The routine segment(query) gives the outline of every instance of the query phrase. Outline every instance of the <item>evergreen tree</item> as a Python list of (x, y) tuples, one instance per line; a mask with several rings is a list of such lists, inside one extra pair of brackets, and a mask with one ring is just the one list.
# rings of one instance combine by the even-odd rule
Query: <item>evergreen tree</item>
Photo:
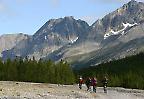
[(109, 84), (107, 85), (111, 86), (116, 87), (114, 86), (118, 87), (117, 86), (129, 88), (135, 88), (144, 89), (144, 72), (143, 74), (144, 66), (144, 53), (139, 53), (139, 54), (132, 56), (127, 57), (123, 59), (111, 61), (109, 62), (100, 64), (100, 65), (87, 68), (81, 70), (77, 72), (78, 74), (79, 76), (79, 74), (83, 75), (83, 77), (93, 76), (97, 76), (99, 81), (100, 81), (102, 77), (101, 75), (107, 74), (109, 78)]
[(0, 59), (0, 80), (4, 80), (4, 65), (1, 58)]
[(70, 84), (74, 83), (74, 75), (72, 70), (67, 62), (61, 61), (59, 63), (55, 64), (53, 61), (49, 60), (45, 61), (40, 59), (38, 62), (36, 61), (34, 57), (33, 57), (32, 61), (31, 58), (29, 61), (27, 57), (24, 59), (20, 58), (17, 57), (16, 59), (12, 60), (9, 59), (3, 63), (0, 59), (0, 80), (8, 80), (21, 81), (38, 82), (58, 83), (61, 84)]

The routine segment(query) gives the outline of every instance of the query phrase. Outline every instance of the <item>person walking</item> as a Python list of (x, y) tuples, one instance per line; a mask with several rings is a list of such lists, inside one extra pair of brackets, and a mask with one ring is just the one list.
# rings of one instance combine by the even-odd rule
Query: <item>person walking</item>
[(91, 91), (91, 87), (90, 89), (91, 85), (91, 79), (92, 78), (88, 77), (85, 83), (87, 87), (87, 91)]
[(94, 77), (92, 78), (92, 82), (93, 92), (97, 93), (96, 92), (96, 89), (97, 81), (96, 77)]
[(79, 88), (82, 89), (83, 79), (80, 75), (79, 82)]
[(103, 83), (104, 93), (107, 93), (107, 89), (108, 79), (105, 75), (104, 78), (102, 82)]

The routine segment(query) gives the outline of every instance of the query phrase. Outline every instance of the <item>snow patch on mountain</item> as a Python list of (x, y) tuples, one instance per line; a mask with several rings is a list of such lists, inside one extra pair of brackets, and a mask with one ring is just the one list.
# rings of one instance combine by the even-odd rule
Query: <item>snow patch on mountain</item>
[(70, 39), (70, 43), (72, 43), (72, 44), (76, 42), (79, 38), (80, 37), (77, 37), (73, 39)]
[(132, 24), (128, 23), (124, 24), (126, 23), (123, 23), (124, 28), (131, 27), (137, 25), (137, 23)]
[(47, 36), (45, 36), (45, 41), (47, 38)]
[(127, 23), (126, 24), (124, 23), (121, 24), (125, 27), (124, 28), (118, 31), (114, 31), (113, 29), (109, 30), (111, 31), (109, 32), (104, 35), (104, 39), (106, 39), (111, 36), (114, 35), (122, 34), (122, 35), (126, 32), (124, 32), (127, 28), (132, 27), (138, 24), (136, 23), (133, 24)]

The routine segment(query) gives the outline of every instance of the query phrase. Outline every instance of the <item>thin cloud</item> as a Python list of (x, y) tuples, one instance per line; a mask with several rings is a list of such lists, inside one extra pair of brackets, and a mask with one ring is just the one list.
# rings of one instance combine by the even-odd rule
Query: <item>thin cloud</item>
[[(89, 1), (95, 3), (93, 2), (98, 3), (126, 3), (132, 0), (87, 0)], [(144, 0), (135, 0), (138, 1), (144, 2)]]
[(33, 1), (31, 0), (14, 0), (17, 2), (15, 3), (23, 4), (24, 3), (28, 3), (29, 1)]
[(6, 5), (2, 2), (0, 2), (0, 13), (5, 12), (7, 9)]
[(100, 3), (104, 4), (117, 3), (125, 3), (131, 0), (87, 0), (93, 3)]
[(49, 0), (51, 6), (52, 5), (54, 7), (58, 7), (60, 3), (60, 0)]
[(13, 12), (15, 11), (12, 11), (8, 5), (5, 4), (7, 3), (0, 1), (0, 15), (5, 17), (6, 15), (6, 17), (10, 16), (14, 16), (17, 15)]

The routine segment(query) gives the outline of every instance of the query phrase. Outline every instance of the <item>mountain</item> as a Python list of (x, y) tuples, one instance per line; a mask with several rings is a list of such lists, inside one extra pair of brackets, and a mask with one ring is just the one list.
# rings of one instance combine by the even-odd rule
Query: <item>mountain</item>
[(144, 3), (131, 0), (131, 1), (114, 11), (105, 16), (101, 19), (100, 19), (95, 22), (90, 26), (84, 21), (75, 19), (71, 16), (57, 19), (52, 19), (47, 22), (31, 37), (19, 43), (11, 49), (2, 52), (4, 60), (8, 57), (13, 58), (16, 56), (26, 57), (27, 55), (30, 59), (34, 56), (37, 60), (41, 58), (46, 59), (51, 59), (55, 61), (57, 61), (61, 59), (64, 59), (72, 63), (74, 67), (79, 67), (92, 66), (97, 64), (115, 59), (123, 58), (127, 56), (131, 55), (144, 51), (144, 44), (143, 46), (144, 38)]
[(68, 58), (69, 61), (74, 62), (75, 66), (79, 66), (83, 67), (87, 66), (91, 66), (112, 60), (113, 60), (126, 57), (127, 56), (139, 53), (139, 52), (144, 51), (144, 47), (143, 43), (144, 39), (144, 3), (140, 2), (137, 2), (133, 0), (131, 1), (115, 11), (111, 13), (110, 13), (103, 18), (99, 20), (96, 21), (91, 27), (91, 29), (90, 36), (86, 36), (91, 39), (95, 39), (96, 41), (100, 42), (101, 48), (92, 52), (86, 54), (74, 56)]
[[(71, 51), (71, 50), (71, 48), (67, 48), (65, 49), (70, 49), (70, 51), (65, 52), (63, 53), (63, 57), (68, 61), (72, 63), (74, 67), (80, 67), (91, 66), (115, 59), (123, 58), (130, 55), (136, 54), (142, 51), (144, 51), (143, 39), (144, 35), (144, 10), (144, 3), (140, 2), (135, 2), (137, 1), (132, 0), (115, 11), (111, 13), (110, 13), (103, 18), (98, 20), (93, 24), (90, 27), (90, 31), (86, 36), (86, 41), (91, 41), (91, 44), (97, 43), (99, 45), (97, 48), (97, 49), (77, 55), (70, 56), (66, 55), (67, 53)], [(63, 49), (58, 52), (55, 53), (57, 54), (58, 54), (65, 50)], [(89, 50), (91, 50), (90, 46), (86, 48)], [(56, 57), (56, 55), (54, 54), (55, 56), (52, 57)], [(94, 46), (95, 48), (97, 47), (95, 46)]]
[(0, 51), (0, 58), (2, 56), (1, 53), (6, 50), (10, 50), (11, 49), (15, 46), (20, 42), (26, 40), (28, 37), (28, 35), (20, 33), (16, 34), (5, 34), (0, 36), (0, 46), (1, 44)]
[(92, 30), (91, 28), (91, 33), (88, 34), (91, 34), (87, 37), (94, 38), (99, 41), (103, 40), (103, 36), (106, 40), (106, 38), (112, 35), (117, 35), (118, 33), (119, 32), (128, 27), (136, 25), (139, 23), (144, 20), (144, 3), (141, 2), (137, 2), (133, 0), (128, 3), (122, 6), (122, 7), (111, 13), (110, 13), (103, 18), (99, 20), (98, 20), (91, 26)]
[[(45, 57), (51, 53), (52, 53), (56, 50), (57, 50), (62, 47), (66, 45), (71, 45), (76, 42), (76, 41), (81, 40), (84, 38), (85, 33), (87, 33), (89, 29), (89, 25), (86, 22), (79, 19), (79, 20), (74, 19), (72, 16), (68, 16), (70, 17), (66, 17), (57, 19), (52, 19), (45, 23), (31, 38), (19, 44), (21, 46), (16, 46), (12, 49), (6, 52), (5, 51), (3, 52), (4, 56), (14, 57), (17, 56), (26, 57), (27, 55), (30, 59), (31, 58), (34, 56), (37, 60), (41, 58)], [(12, 54), (13, 52), (13, 56)]]

